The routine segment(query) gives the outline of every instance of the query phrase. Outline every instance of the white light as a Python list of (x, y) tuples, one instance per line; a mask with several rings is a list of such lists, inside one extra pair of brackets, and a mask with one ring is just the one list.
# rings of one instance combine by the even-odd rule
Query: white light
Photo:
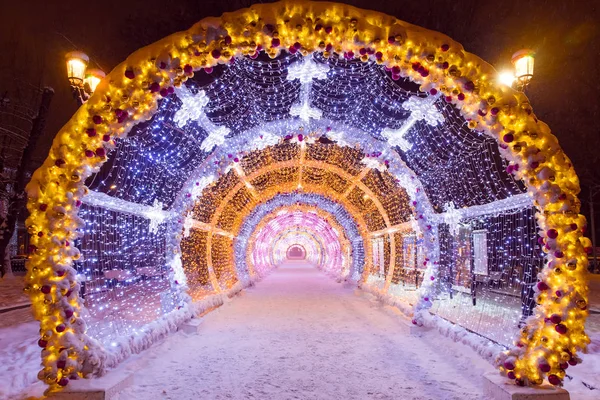
[(413, 96), (402, 104), (402, 108), (411, 112), (410, 116), (399, 129), (385, 128), (381, 133), (388, 141), (391, 146), (399, 146), (401, 150), (406, 152), (412, 148), (412, 144), (403, 137), (414, 125), (418, 120), (424, 120), (429, 126), (436, 126), (443, 123), (444, 119), (442, 114), (438, 111), (434, 104), (438, 96), (429, 96), (425, 98)]
[(230, 133), (230, 129), (226, 127), (214, 125), (206, 115), (203, 108), (208, 104), (209, 100), (205, 92), (201, 89), (196, 95), (192, 94), (190, 90), (182, 87), (183, 88), (176, 88), (175, 92), (182, 102), (180, 109), (176, 113), (174, 117), (174, 122), (182, 129), (189, 120), (197, 121), (202, 128), (209, 134), (204, 140), (201, 145), (201, 149), (206, 152), (210, 152), (215, 146), (221, 146), (225, 141), (225, 137)]
[(311, 107), (307, 101), (299, 104), (295, 104), (291, 106), (290, 111), (290, 115), (297, 116), (304, 121), (307, 122), (311, 119), (320, 119), (322, 115), (322, 111), (320, 109)]
[(167, 214), (163, 210), (163, 204), (155, 199), (152, 207), (144, 212), (144, 215), (150, 220), (149, 226), (150, 233), (157, 234), (159, 225), (163, 223), (167, 217)]
[(293, 104), (290, 110), (290, 115), (297, 116), (307, 123), (310, 119), (320, 119), (322, 115), (322, 111), (317, 108), (310, 107), (310, 91), (313, 79), (326, 79), (329, 66), (325, 64), (321, 64), (314, 62), (309, 56), (300, 62), (291, 65), (288, 69), (287, 81), (292, 81), (298, 79), (301, 83), (300, 103)]
[(511, 87), (515, 81), (515, 77), (513, 73), (509, 71), (502, 71), (498, 76), (498, 82), (504, 85)]
[(366, 157), (361, 160), (362, 165), (363, 164), (367, 166), (365, 167), (372, 169), (376, 169), (382, 172), (386, 170), (387, 169), (385, 165), (375, 158), (373, 157)]

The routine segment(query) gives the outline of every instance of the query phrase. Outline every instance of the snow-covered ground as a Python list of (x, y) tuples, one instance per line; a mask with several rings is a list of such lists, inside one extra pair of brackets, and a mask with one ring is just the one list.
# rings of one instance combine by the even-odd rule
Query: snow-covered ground
[[(373, 296), (361, 290), (337, 283), (323, 273), (305, 264), (294, 263), (282, 266), (254, 287), (247, 289), (218, 309), (203, 317), (199, 335), (189, 335), (178, 332), (150, 349), (132, 357), (112, 372), (118, 374), (134, 370), (134, 385), (119, 394), (120, 400), (148, 398), (181, 399), (243, 399), (248, 398), (275, 399), (293, 398), (306, 399), (483, 399), (481, 374), (495, 369), (466, 345), (457, 343), (433, 330), (420, 337), (409, 336), (410, 321), (395, 308), (383, 305)], [(42, 395), (43, 385), (35, 379), (39, 366), (39, 349), (35, 344), (38, 328), (36, 322), (29, 322), (28, 309), (0, 313), (0, 398), (24, 399)], [(593, 342), (581, 366), (569, 369), (566, 384), (573, 400), (588, 400), (600, 398), (600, 334), (592, 331)], [(590, 390), (582, 382), (599, 389)]]

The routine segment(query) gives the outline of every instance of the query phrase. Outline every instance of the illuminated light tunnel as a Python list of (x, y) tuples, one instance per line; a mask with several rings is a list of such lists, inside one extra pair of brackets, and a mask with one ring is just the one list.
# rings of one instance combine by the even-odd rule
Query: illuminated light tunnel
[(299, 1), (260, 5), (206, 20), (137, 52), (113, 70), (57, 136), (48, 157), (28, 186), (29, 229), (34, 253), (28, 263), (27, 286), (40, 327), (43, 366), (38, 377), (53, 387), (67, 385), (70, 379), (100, 375), (135, 352), (139, 352), (186, 321), (250, 285), (283, 260), (290, 245), (302, 244), (309, 260), (327, 272), (367, 290), (410, 305), (415, 325), (430, 324), (434, 314), (507, 348), (498, 355), (499, 370), (516, 381), (539, 385), (545, 377), (559, 385), (565, 373), (557, 362), (563, 354), (577, 355), (589, 341), (583, 330), (587, 307), (585, 218), (579, 214), (578, 177), (548, 127), (534, 116), (526, 96), (496, 82), (493, 68), (444, 35), (407, 24), (392, 17), (339, 4)]

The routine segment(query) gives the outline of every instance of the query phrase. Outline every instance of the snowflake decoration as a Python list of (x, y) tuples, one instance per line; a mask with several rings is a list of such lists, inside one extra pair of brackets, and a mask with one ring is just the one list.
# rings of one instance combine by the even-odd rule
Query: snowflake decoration
[(160, 225), (164, 222), (167, 217), (167, 213), (163, 209), (163, 204), (156, 199), (155, 199), (153, 204), (148, 210), (144, 212), (145, 216), (149, 219), (149, 230), (152, 234), (156, 234)]
[(200, 90), (195, 96), (190, 90), (183, 88), (175, 88), (175, 92), (176, 94), (182, 102), (180, 109), (174, 114), (174, 121), (179, 128), (183, 128), (189, 120), (198, 120), (204, 112), (203, 109), (209, 103), (209, 99), (204, 91)]
[(195, 95), (188, 89), (184, 88), (176, 88), (176, 93), (182, 102), (180, 109), (175, 113), (174, 120), (178, 127), (183, 128), (188, 121), (197, 121), (202, 128), (209, 134), (203, 141), (201, 145), (201, 151), (209, 152), (216, 146), (221, 146), (225, 141), (225, 137), (230, 133), (230, 129), (226, 127), (214, 125), (207, 116), (203, 109), (209, 104), (209, 99), (203, 90), (198, 91)]
[(275, 145), (279, 143), (280, 137), (269, 132), (261, 131), (259, 136), (255, 137), (250, 144), (250, 149), (263, 149), (269, 146)]
[(314, 62), (311, 58), (304, 58), (302, 61), (291, 65), (288, 69), (287, 81), (291, 81), (299, 79), (301, 84), (308, 84), (312, 83), (313, 79), (326, 79), (329, 69), (329, 65)]
[(405, 152), (412, 148), (412, 144), (404, 138), (405, 134), (414, 126), (417, 121), (424, 120), (429, 126), (436, 126), (443, 123), (444, 119), (442, 114), (438, 111), (434, 104), (437, 96), (431, 96), (424, 98), (413, 96), (401, 105), (406, 110), (411, 111), (411, 115), (399, 129), (385, 128), (381, 133), (388, 141), (391, 146), (396, 146)]
[(184, 227), (184, 237), (189, 237), (191, 229), (194, 225), (194, 219), (193, 219), (191, 211), (185, 216), (183, 227)]
[(302, 121), (309, 122), (310, 119), (320, 119), (322, 115), (322, 110), (318, 109), (319, 108), (314, 108), (309, 105), (308, 101), (298, 104), (298, 103), (291, 106), (290, 111), (290, 115), (299, 117)]
[(313, 79), (326, 79), (329, 70), (329, 66), (325, 64), (320, 64), (315, 62), (310, 58), (304, 58), (301, 62), (291, 65), (288, 69), (287, 81), (292, 81), (298, 79), (301, 84), (300, 102), (293, 105), (290, 110), (290, 115), (298, 117), (307, 123), (311, 119), (320, 119), (322, 115), (322, 111), (316, 108), (310, 106), (310, 92), (312, 85)]
[(387, 169), (385, 165), (380, 162), (379, 161), (379, 160), (374, 157), (364, 157), (361, 161), (361, 163), (365, 165), (368, 168), (372, 169), (376, 169), (382, 172), (383, 172)]
[(457, 236), (460, 226), (460, 221), (462, 217), (460, 210), (456, 208), (454, 202), (450, 201), (443, 206), (445, 211), (444, 216), (444, 222), (449, 225), (450, 232), (453, 236)]

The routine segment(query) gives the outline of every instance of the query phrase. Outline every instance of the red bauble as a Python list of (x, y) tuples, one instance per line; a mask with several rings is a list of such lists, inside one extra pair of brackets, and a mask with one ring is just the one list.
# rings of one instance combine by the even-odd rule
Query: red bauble
[(566, 334), (567, 332), (567, 328), (566, 326), (562, 324), (559, 324), (555, 326), (555, 330), (560, 334)]
[(449, 50), (450, 46), (448, 44), (444, 44), (441, 46), (441, 50), (445, 52)]
[(38, 341), (38, 346), (42, 348), (45, 348), (47, 345), (48, 344), (46, 340), (40, 339)]
[(65, 316), (67, 319), (72, 317), (74, 313), (72, 309), (65, 309), (64, 314), (65, 312)]
[(570, 365), (566, 362), (562, 363), (561, 362), (560, 367), (561, 369), (566, 370), (569, 366)]
[(513, 370), (515, 369), (515, 365), (511, 362), (509, 361), (505, 361), (504, 364), (504, 368), (506, 368), (508, 370)]
[(94, 115), (92, 119), (93, 123), (95, 124), (99, 124), (103, 122), (103, 118), (102, 117), (98, 115)]
[(212, 57), (216, 59), (220, 58), (221, 54), (220, 50), (216, 49), (213, 49), (211, 53)]
[(464, 101), (465, 97), (466, 96), (462, 93), (459, 93), (457, 97), (459, 101)]
[(562, 322), (562, 320), (561, 316), (557, 314), (553, 314), (552, 316), (551, 314), (550, 321), (554, 324), (558, 324)]
[(538, 366), (541, 371), (545, 373), (546, 373), (550, 372), (551, 368), (550, 365), (546, 364), (547, 363), (543, 363)]
[(127, 69), (125, 72), (125, 77), (127, 77), (129, 79), (133, 79), (135, 78), (135, 74), (133, 70), (131, 69)]
[(191, 65), (187, 64), (184, 67), (184, 73), (187, 75), (191, 75), (193, 73), (193, 69)]
[(48, 285), (43, 285), (41, 288), (41, 292), (45, 294), (49, 294), (51, 291), (51, 287)]
[(64, 369), (66, 366), (66, 360), (58, 360), (57, 363), (57, 368), (62, 369)]
[(56, 331), (60, 333), (65, 331), (66, 327), (64, 324), (60, 324), (55, 328), (56, 330)]
[(544, 291), (550, 288), (549, 287), (545, 282), (541, 281), (540, 280), (537, 285), (538, 290), (543, 291)]
[(547, 232), (547, 236), (552, 239), (556, 239), (558, 236), (558, 231), (554, 229), (549, 229)]
[(69, 383), (69, 379), (65, 377), (62, 378), (58, 381), (58, 385), (63, 387), (67, 385)]
[(151, 93), (155, 93), (160, 91), (160, 87), (159, 83), (155, 82), (153, 82), (150, 86), (149, 88)]
[(578, 364), (577, 360), (576, 359), (572, 357), (568, 362), (569, 365), (574, 366)]
[(508, 133), (503, 136), (503, 141), (506, 143), (512, 143), (510, 142), (514, 141), (514, 135), (510, 133)]
[(86, 131), (86, 132), (89, 137), (93, 137), (96, 136), (96, 130), (93, 128), (88, 128)]
[(59, 159), (55, 161), (55, 165), (60, 168), (61, 167), (67, 162), (63, 161), (65, 160)]
[(553, 375), (549, 375), (548, 378), (549, 383), (555, 386), (559, 386), (561, 384), (561, 380), (557, 375), (551, 374)]
[(89, 150), (85, 150), (85, 155), (90, 158), (95, 156), (94, 152), (88, 149)]
[(516, 379), (516, 376), (514, 372), (513, 371), (509, 371), (507, 375), (508, 378), (511, 379)]
[(279, 47), (280, 45), (280, 39), (276, 38), (275, 38), (273, 39), (272, 39), (271, 43), (271, 47), (274, 48)]

